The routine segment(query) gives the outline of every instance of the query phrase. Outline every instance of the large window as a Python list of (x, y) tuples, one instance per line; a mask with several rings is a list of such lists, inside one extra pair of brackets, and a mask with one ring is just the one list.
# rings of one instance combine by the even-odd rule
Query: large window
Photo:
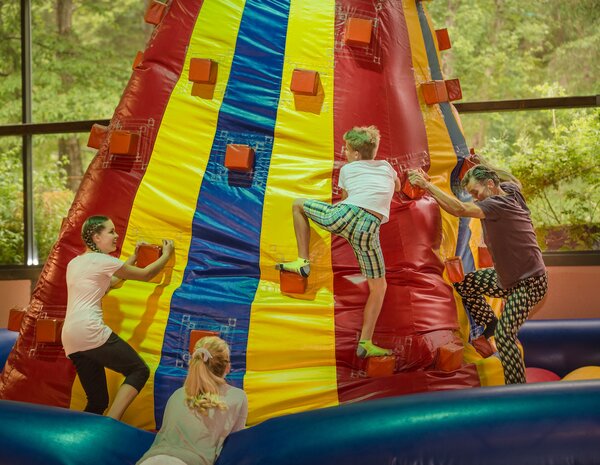
[[(441, 52), (445, 77), (460, 79), (464, 102), (556, 97), (600, 94), (600, 11), (597, 0), (523, 2), (515, 0), (491, 1), (452, 0), (445, 2), (430, 2), (426, 3), (437, 29), (447, 28), (453, 45), (451, 49)], [(499, 167), (507, 168), (521, 180), (532, 214), (541, 247), (546, 251), (567, 251), (600, 250), (600, 110), (594, 109), (550, 110), (467, 114), (460, 115), (468, 145)]]
[(447, 27), (453, 48), (442, 52), (444, 73), (449, 78), (460, 78), (465, 101), (507, 100), (566, 95), (572, 96), (599, 94), (600, 88), (600, 9), (598, 0), (540, 0), (529, 2), (518, 0), (450, 0), (424, 3), (431, 14), (434, 26), (438, 29)]
[(541, 249), (547, 251), (569, 251), (600, 250), (600, 109), (578, 109), (574, 110), (554, 110), (463, 115), (461, 119), (465, 130), (467, 140), (473, 141), (478, 153), (497, 166), (509, 169), (521, 182), (531, 210)]
[(20, 6), (18, 1), (10, 1), (8, 2), (0, 2), (0, 124), (17, 123), (21, 122), (21, 39), (20, 32)]
[(41, 264), (46, 260), (55, 241), (63, 219), (67, 214), (81, 181), (82, 177), (95, 153), (84, 147), (88, 135), (74, 134), (61, 134), (59, 135), (46, 135), (34, 136), (33, 143), (33, 167), (34, 237), (37, 250), (38, 260)]
[(106, 0), (83, 1), (63, 0), (34, 0), (32, 4), (33, 122), (52, 122), (110, 118), (115, 108), (131, 74), (131, 66), (138, 50), (143, 50), (152, 30), (143, 20), (146, 2), (138, 0), (121, 0), (117, 2)]
[[(14, 0), (0, 3), (0, 126), (24, 122), (22, 99), (28, 96), (27, 89), (22, 93), (22, 51), (30, 51), (32, 66), (31, 123), (58, 123), (72, 121), (107, 119), (111, 117), (132, 72), (131, 66), (137, 51), (143, 49), (153, 30), (143, 19), (148, 2), (137, 0), (98, 0), (90, 1), (64, 0)], [(45, 261), (56, 238), (63, 218), (67, 213), (83, 175), (94, 153), (86, 148), (87, 134), (38, 134), (32, 129), (33, 137), (0, 136), (0, 192), (3, 202), (0, 208), (0, 265), (35, 265)], [(31, 49), (21, 43), (21, 4), (31, 7)], [(23, 197), (32, 208), (24, 208)], [(27, 173), (23, 179), (24, 160)]]
[(21, 137), (0, 137), (0, 260), (0, 264), (24, 265), (24, 232), (23, 209), (23, 195), (22, 146)]
[[(81, 178), (94, 153), (86, 148), (87, 133), (67, 133), (78, 129), (62, 127), (65, 122), (111, 118), (131, 74), (131, 64), (138, 50), (143, 50), (154, 29), (142, 20), (149, 0), (13, 0), (0, 2), (0, 125), (15, 125), (24, 121), (23, 102), (31, 103), (31, 123), (56, 123), (61, 127), (36, 131), (28, 126), (4, 132), (0, 139), (0, 266), (44, 263), (58, 234), (62, 218), (66, 215)], [(597, 0), (523, 2), (516, 0), (451, 0), (444, 2), (425, 2), (437, 29), (448, 27), (453, 47), (441, 53), (445, 77), (460, 78), (465, 103), (516, 99), (600, 94), (600, 11)], [(461, 113), (468, 144), (496, 165), (510, 169), (523, 182), (542, 248), (547, 251), (600, 250), (600, 167), (600, 110), (596, 108), (495, 113)], [(31, 8), (31, 49), (28, 44), (29, 33), (21, 33), (21, 4)], [(32, 56), (31, 96), (27, 82), (22, 85), (22, 56)]]

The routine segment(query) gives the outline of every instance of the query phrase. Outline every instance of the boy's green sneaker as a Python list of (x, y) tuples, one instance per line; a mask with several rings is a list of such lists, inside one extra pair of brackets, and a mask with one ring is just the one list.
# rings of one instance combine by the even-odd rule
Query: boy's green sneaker
[(369, 340), (360, 340), (356, 352), (358, 357), (362, 358), (382, 356), (387, 356), (392, 354), (392, 350), (379, 347), (375, 345)]
[(276, 264), (275, 269), (280, 270), (296, 273), (304, 277), (308, 277), (310, 273), (310, 261), (306, 259), (301, 258), (297, 258), (295, 261)]

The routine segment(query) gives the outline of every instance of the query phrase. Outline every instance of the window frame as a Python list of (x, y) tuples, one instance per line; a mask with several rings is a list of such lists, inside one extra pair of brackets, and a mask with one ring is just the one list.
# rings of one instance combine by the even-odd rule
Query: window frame
[[(32, 148), (34, 135), (45, 134), (78, 133), (89, 132), (93, 124), (109, 125), (110, 119), (95, 120), (37, 123), (32, 123), (32, 40), (31, 17), (31, 0), (20, 0), (21, 8), (21, 49), (22, 115), (21, 124), (0, 125), (0, 136), (22, 136), (23, 201), (24, 235), (24, 265), (0, 265), (0, 280), (6, 280), (28, 278), (36, 278), (44, 265), (37, 263), (37, 252), (35, 248), (34, 233)], [(459, 114), (540, 110), (600, 107), (600, 95), (546, 98), (454, 103)], [(600, 251), (567, 252), (543, 252), (544, 260), (547, 266), (600, 266)]]

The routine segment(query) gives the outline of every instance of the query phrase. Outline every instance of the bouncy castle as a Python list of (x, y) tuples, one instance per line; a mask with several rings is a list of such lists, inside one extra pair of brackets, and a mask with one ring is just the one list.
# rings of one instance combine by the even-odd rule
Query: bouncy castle
[[(81, 225), (89, 215), (102, 214), (112, 219), (120, 236), (118, 256), (126, 260), (139, 240), (158, 245), (163, 237), (175, 240), (175, 254), (165, 270), (150, 283), (128, 281), (104, 296), (104, 321), (141, 355), (151, 369), (151, 378), (124, 416), (124, 423), (146, 430), (159, 429), (166, 400), (184, 381), (191, 344), (206, 332), (219, 334), (232, 347), (231, 383), (246, 390), (249, 400), (248, 425), (267, 431), (263, 441), (284, 441), (285, 415), (299, 413), (299, 431), (318, 429), (319, 417), (311, 421), (310, 411), (345, 405), (367, 424), (378, 418), (394, 432), (395, 419), (367, 415), (371, 404), (385, 416), (396, 407), (408, 415), (410, 397), (363, 402), (432, 391), (470, 390), (455, 394), (459, 406), (470, 404), (468, 394), (485, 397), (502, 389), (471, 389), (505, 384), (500, 360), (474, 348), (480, 328), (473, 327), (452, 287), (448, 264), (460, 257), (464, 273), (488, 265), (478, 221), (460, 220), (441, 211), (434, 200), (408, 185), (406, 170), (422, 168), (438, 187), (465, 200), (467, 195), (460, 187), (460, 177), (470, 154), (453, 101), (462, 98), (458, 76), (442, 76), (441, 55), (452, 45), (446, 29), (434, 29), (422, 0), (172, 0), (165, 3), (151, 0), (145, 20), (156, 25), (150, 41), (135, 59), (131, 78), (108, 126), (94, 125), (88, 144), (97, 149), (28, 305), (20, 316), (19, 336), (1, 375), (0, 398), (82, 411), (86, 399), (72, 364), (60, 346), (60, 328), (67, 302), (65, 271), (70, 260), (82, 252)], [(342, 135), (353, 126), (377, 125), (382, 135), (378, 154), (395, 168), (405, 188), (393, 197), (390, 221), (380, 229), (388, 288), (373, 340), (394, 350), (391, 357), (359, 359), (356, 350), (368, 288), (348, 242), (314, 227), (311, 231), (311, 274), (308, 280), (275, 270), (275, 263), (297, 257), (290, 205), (297, 196), (331, 202), (341, 200), (337, 180), (344, 161)], [(444, 393), (417, 396), (424, 417), (434, 418)], [(275, 458), (228, 459), (222, 463), (277, 463)], [(383, 463), (361, 448), (355, 463)], [(600, 398), (592, 393), (584, 411), (599, 410)], [(113, 373), (107, 373), (113, 395), (123, 379)], [(293, 463), (289, 457), (306, 454), (300, 449), (289, 449), (290, 456), (279, 463)], [(320, 415), (336, 415), (337, 409), (324, 409)], [(544, 396), (525, 392), (520, 399)], [(562, 393), (547, 394), (550, 403)], [(464, 416), (454, 426), (469, 423)]]

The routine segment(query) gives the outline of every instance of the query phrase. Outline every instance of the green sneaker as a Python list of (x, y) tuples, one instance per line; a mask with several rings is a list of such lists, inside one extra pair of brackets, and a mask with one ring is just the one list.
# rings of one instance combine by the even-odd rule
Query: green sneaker
[(392, 350), (379, 347), (375, 345), (369, 340), (361, 340), (358, 345), (356, 353), (358, 357), (362, 358), (383, 356), (387, 356), (392, 354)]
[(275, 267), (277, 270), (281, 270), (289, 272), (297, 273), (303, 277), (308, 277), (310, 273), (310, 260), (299, 258), (294, 261), (276, 264)]

